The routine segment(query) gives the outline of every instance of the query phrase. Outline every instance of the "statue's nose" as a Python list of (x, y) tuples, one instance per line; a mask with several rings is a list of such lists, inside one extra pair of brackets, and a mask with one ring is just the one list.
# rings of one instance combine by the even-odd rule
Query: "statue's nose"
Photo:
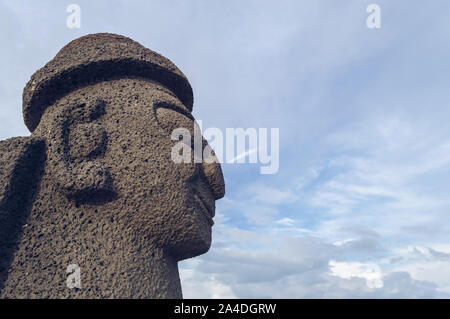
[(216, 156), (212, 150), (210, 150), (210, 155), (206, 158), (203, 159), (202, 167), (203, 167), (204, 174), (213, 192), (216, 201), (217, 200), (224, 197), (225, 193), (225, 184), (223, 175), (220, 164)]

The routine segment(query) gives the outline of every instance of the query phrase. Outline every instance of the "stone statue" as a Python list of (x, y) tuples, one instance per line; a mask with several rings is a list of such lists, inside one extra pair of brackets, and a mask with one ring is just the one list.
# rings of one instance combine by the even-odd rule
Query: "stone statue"
[[(32, 133), (30, 137), (13, 138), (0, 142), (0, 297), (5, 298), (182, 298), (177, 262), (205, 253), (210, 249), (215, 202), (224, 196), (225, 187), (219, 161), (175, 163), (170, 155), (176, 142), (171, 135), (174, 129), (181, 127), (194, 131), (195, 122), (192, 115), (193, 95), (191, 87), (183, 73), (168, 59), (123, 36), (103, 33), (84, 36), (69, 43), (48, 63), (31, 77), (23, 91), (23, 113), (25, 123)], [(67, 287), (68, 265), (79, 266), (79, 285), (72, 289)], [(208, 143), (203, 139), (203, 148)]]

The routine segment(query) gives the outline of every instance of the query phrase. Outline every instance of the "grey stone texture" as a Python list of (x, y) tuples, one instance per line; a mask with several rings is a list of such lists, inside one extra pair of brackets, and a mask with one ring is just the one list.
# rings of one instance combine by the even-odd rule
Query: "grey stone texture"
[[(192, 115), (193, 95), (189, 81), (171, 61), (128, 38), (119, 35), (102, 33), (84, 36), (69, 43), (48, 63), (31, 77), (23, 92), (23, 112), (25, 123), (32, 133), (29, 137), (13, 138), (0, 142), (0, 298), (182, 298), (177, 262), (208, 252), (211, 243), (215, 201), (225, 196), (225, 185), (218, 161), (195, 163), (193, 150), (190, 163), (175, 163), (172, 159), (172, 148), (179, 141), (171, 139), (172, 130), (179, 127), (187, 128), (194, 137), (195, 120)], [(81, 288), (68, 289), (66, 268), (73, 263), (80, 266)], [(203, 138), (203, 147), (209, 147)]]

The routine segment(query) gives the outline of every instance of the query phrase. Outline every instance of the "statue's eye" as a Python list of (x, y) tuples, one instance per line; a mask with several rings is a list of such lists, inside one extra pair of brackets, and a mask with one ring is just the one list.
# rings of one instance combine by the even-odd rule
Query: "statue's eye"
[(194, 128), (195, 122), (191, 114), (185, 111), (177, 106), (166, 104), (158, 104), (155, 111), (157, 120), (159, 124), (168, 134), (170, 136), (175, 129), (182, 128), (188, 129), (192, 137), (194, 136)]

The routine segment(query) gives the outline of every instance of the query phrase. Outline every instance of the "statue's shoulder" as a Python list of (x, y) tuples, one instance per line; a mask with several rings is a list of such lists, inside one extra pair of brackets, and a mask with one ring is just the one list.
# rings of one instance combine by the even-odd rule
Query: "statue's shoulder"
[(17, 192), (21, 193), (27, 189), (30, 178), (35, 175), (38, 163), (41, 163), (44, 155), (44, 145), (43, 141), (30, 137), (15, 137), (6, 140), (0, 141), (0, 207), (4, 205), (7, 200), (13, 196)]

